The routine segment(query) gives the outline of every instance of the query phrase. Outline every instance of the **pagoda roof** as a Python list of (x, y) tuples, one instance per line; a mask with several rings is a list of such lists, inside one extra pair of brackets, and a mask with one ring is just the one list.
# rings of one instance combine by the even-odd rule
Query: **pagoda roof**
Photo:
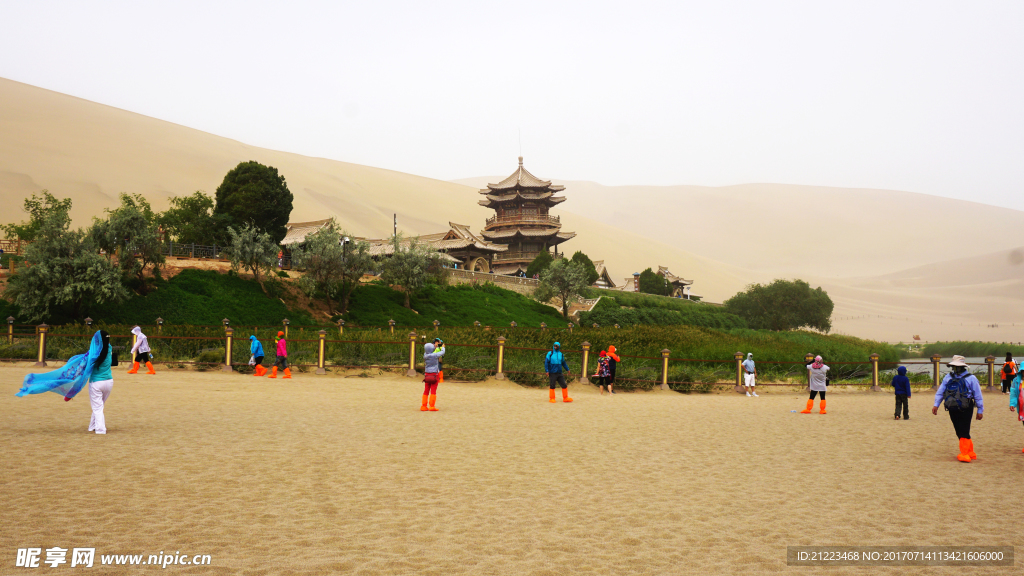
[(307, 222), (289, 222), (286, 226), (286, 234), (280, 245), (285, 245), (302, 244), (308, 235), (312, 234), (327, 226), (331, 225), (332, 219), (328, 218), (323, 220)]
[[(450, 231), (413, 237), (419, 242), (425, 243), (434, 249), (444, 252), (469, 248), (473, 248), (486, 252), (504, 252), (508, 250), (508, 245), (492, 243), (472, 232), (468, 226), (449, 222)], [(391, 255), (394, 251), (394, 245), (390, 239), (371, 240), (370, 255), (375, 256)], [(403, 241), (403, 245), (407, 245), (412, 239), (408, 238)], [(449, 260), (456, 261), (448, 256)]]
[(555, 232), (551, 230), (535, 230), (529, 229), (516, 228), (512, 229), (491, 231), (481, 231), (483, 237), (489, 240), (504, 239), (510, 239), (519, 236), (529, 238), (535, 238), (552, 237), (557, 239), (562, 242), (566, 241), (576, 236), (576, 232)]
[[(565, 196), (553, 196), (552, 192), (548, 191), (536, 193), (517, 191), (510, 194), (487, 194), (486, 198), (478, 201), (480, 205), (489, 207), (496, 203), (520, 201), (541, 201), (550, 206), (556, 205), (566, 200)], [(481, 191), (481, 193), (492, 192), (488, 190)]]
[(536, 188), (547, 189), (553, 192), (564, 190), (564, 186), (558, 185), (554, 185), (549, 181), (538, 178), (526, 170), (523, 166), (523, 157), (520, 156), (517, 170), (500, 182), (496, 184), (488, 184), (486, 189), (479, 190), (481, 194), (488, 194), (494, 191), (514, 190), (518, 188)]
[(657, 273), (667, 280), (671, 284), (679, 286), (693, 285), (693, 280), (687, 280), (681, 277), (675, 275), (669, 271), (667, 267), (659, 265)]

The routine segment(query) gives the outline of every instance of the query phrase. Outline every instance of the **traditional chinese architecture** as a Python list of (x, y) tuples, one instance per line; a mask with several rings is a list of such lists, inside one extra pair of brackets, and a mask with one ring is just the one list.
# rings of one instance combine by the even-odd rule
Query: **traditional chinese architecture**
[(603, 260), (593, 261), (596, 271), (600, 277), (594, 282), (593, 287), (609, 289), (616, 289), (616, 285), (612, 279), (605, 265)]
[(553, 249), (557, 256), (557, 245), (574, 237), (575, 232), (562, 232), (560, 218), (549, 213), (550, 209), (565, 200), (565, 196), (555, 196), (565, 188), (535, 177), (523, 167), (523, 158), (519, 156), (519, 168), (507, 178), (480, 191), (485, 197), (478, 204), (495, 210), (495, 215), (487, 219), (481, 235), (488, 241), (506, 246), (506, 251), (494, 254), (492, 268), (496, 274), (513, 275), (525, 271), (534, 258), (542, 251)]
[(670, 287), (670, 296), (678, 298), (690, 299), (690, 288), (694, 280), (687, 280), (672, 274), (665, 266), (659, 266), (657, 274), (665, 279), (668, 283)]
[(282, 246), (289, 247), (296, 245), (300, 245), (305, 242), (306, 237), (327, 226), (331, 223), (332, 219), (325, 219), (318, 221), (289, 223), (285, 226), (287, 231), (284, 239), (280, 242)]
[[(419, 241), (427, 244), (446, 255), (449, 262), (457, 268), (478, 272), (489, 272), (496, 255), (505, 252), (508, 248), (504, 245), (492, 243), (473, 233), (468, 226), (449, 222), (450, 231), (414, 237)], [(394, 246), (390, 239), (370, 240), (370, 254), (375, 257), (388, 256), (394, 252)]]

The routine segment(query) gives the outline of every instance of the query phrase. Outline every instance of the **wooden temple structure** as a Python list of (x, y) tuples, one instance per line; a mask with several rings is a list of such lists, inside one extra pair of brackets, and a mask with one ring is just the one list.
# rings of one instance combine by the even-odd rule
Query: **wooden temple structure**
[(498, 184), (488, 184), (487, 188), (480, 190), (480, 194), (485, 196), (478, 204), (495, 210), (495, 215), (487, 219), (481, 236), (489, 242), (505, 246), (507, 250), (494, 254), (492, 268), (495, 274), (514, 275), (523, 273), (540, 252), (554, 250), (554, 257), (558, 255), (558, 245), (574, 237), (575, 232), (562, 232), (560, 218), (550, 214), (550, 209), (566, 199), (557, 195), (564, 187), (536, 177), (527, 171), (520, 156), (518, 169)]

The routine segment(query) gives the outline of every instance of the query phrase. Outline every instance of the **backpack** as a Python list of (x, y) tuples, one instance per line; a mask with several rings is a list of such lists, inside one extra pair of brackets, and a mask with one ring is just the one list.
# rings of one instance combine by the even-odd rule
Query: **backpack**
[(1016, 375), (1017, 371), (1015, 362), (1012, 361), (1004, 363), (1002, 370), (1004, 375), (1004, 379), (1008, 379), (1012, 378)]
[(974, 403), (973, 391), (967, 382), (967, 374), (960, 376), (952, 376), (946, 385), (943, 395), (943, 403), (946, 410), (962, 410), (973, 409)]

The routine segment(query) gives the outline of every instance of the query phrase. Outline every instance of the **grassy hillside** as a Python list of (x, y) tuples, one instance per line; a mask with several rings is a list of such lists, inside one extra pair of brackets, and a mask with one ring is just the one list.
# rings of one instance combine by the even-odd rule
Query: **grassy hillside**
[(435, 319), (440, 321), (443, 326), (472, 326), (475, 320), (484, 325), (507, 326), (514, 320), (518, 325), (537, 327), (542, 323), (561, 325), (565, 323), (558, 311), (515, 292), (503, 289), (491, 284), (475, 285), (429, 286), (411, 299), (412, 310), (404, 308), (402, 294), (382, 285), (373, 284), (357, 288), (353, 295), (349, 311), (344, 317), (347, 323), (360, 326), (385, 326), (391, 318), (400, 326), (430, 326)]
[(593, 298), (602, 297), (595, 309), (589, 312), (580, 313), (580, 325), (589, 326), (595, 323), (601, 326), (612, 326), (616, 324), (623, 326), (648, 325), (684, 325), (723, 329), (746, 328), (747, 324), (742, 318), (727, 312), (723, 308), (688, 300), (637, 293), (615, 292), (593, 289), (587, 296)]

